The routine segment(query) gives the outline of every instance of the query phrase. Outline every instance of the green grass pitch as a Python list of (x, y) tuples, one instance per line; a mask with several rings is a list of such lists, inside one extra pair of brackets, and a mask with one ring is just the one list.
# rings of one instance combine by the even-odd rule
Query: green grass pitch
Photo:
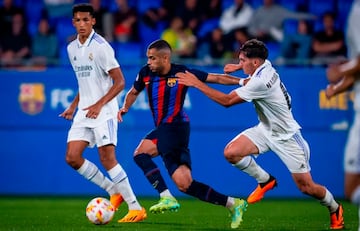
[[(144, 221), (139, 223), (122, 224), (115, 222), (127, 213), (127, 208), (126, 204), (121, 205), (114, 218), (109, 224), (101, 226), (97, 226), (90, 223), (85, 216), (85, 207), (92, 197), (10, 197), (2, 196), (0, 199), (0, 231), (15, 231), (80, 231), (84, 230), (89, 231), (97, 230), (108, 231), (122, 231), (129, 230), (133, 231), (186, 230), (205, 230), (209, 231), (222, 230), (230, 230), (230, 218), (227, 209), (197, 200), (186, 198), (180, 198), (181, 209), (177, 212), (160, 214), (152, 214), (148, 213), (148, 218)], [(237, 230), (268, 231), (280, 231), (297, 230), (301, 231), (314, 230), (329, 230), (329, 216), (327, 210), (316, 201), (311, 199), (278, 199), (266, 198), (260, 202), (255, 204), (249, 205), (248, 209), (243, 218), (243, 222)], [(346, 230), (357, 230), (358, 221), (357, 208), (353, 205), (346, 201), (340, 201), (344, 206)], [(157, 198), (144, 198), (140, 197), (139, 201), (147, 210), (153, 203), (157, 202)]]

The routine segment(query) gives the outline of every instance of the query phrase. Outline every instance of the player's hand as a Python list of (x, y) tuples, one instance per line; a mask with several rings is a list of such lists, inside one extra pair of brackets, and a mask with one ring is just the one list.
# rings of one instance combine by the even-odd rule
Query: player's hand
[(62, 117), (66, 119), (67, 120), (72, 120), (73, 118), (74, 112), (75, 110), (71, 108), (67, 108), (65, 111), (60, 114), (59, 113), (59, 117)]
[(335, 83), (339, 81), (342, 77), (341, 73), (338, 66), (334, 65), (333, 66), (329, 66), (326, 70), (326, 74), (327, 78), (330, 83)]
[(85, 111), (86, 110), (88, 111), (86, 115), (87, 118), (96, 119), (100, 113), (100, 111), (102, 107), (100, 104), (96, 103), (97, 104), (94, 104), (86, 108), (83, 109), (81, 109)]
[(336, 94), (335, 89), (335, 85), (333, 84), (329, 84), (325, 90), (325, 94), (327, 98), (328, 99), (329, 99), (335, 95)]
[(239, 70), (243, 68), (239, 65), (241, 64), (226, 64), (224, 67), (224, 73), (229, 74)]
[(123, 107), (124, 108), (122, 108), (118, 111), (117, 118), (119, 122), (123, 122), (123, 115), (125, 115), (128, 111), (128, 109)]
[(178, 76), (178, 83), (181, 84), (188, 86), (194, 86), (200, 81), (195, 75), (188, 71), (185, 71), (185, 73), (181, 72), (177, 73), (176, 76), (177, 78)]

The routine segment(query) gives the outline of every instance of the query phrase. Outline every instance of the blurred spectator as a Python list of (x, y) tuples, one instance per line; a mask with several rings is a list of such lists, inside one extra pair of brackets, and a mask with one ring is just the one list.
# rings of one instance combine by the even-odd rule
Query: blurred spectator
[(234, 2), (230, 7), (224, 10), (220, 18), (220, 22), (219, 23), (220, 27), (223, 31), (224, 35), (224, 40), (226, 45), (226, 49), (231, 50), (234, 48), (232, 46), (235, 42), (234, 31), (238, 28), (246, 28), (248, 25), (253, 15), (253, 9), (249, 4), (244, 1), (246, 0), (233, 0)]
[(203, 22), (210, 19), (219, 19), (222, 13), (222, 0), (199, 0), (199, 7), (201, 11), (200, 19), (202, 23)]
[(250, 39), (246, 28), (238, 28), (233, 32), (235, 41), (231, 50), (232, 54), (231, 57), (235, 59), (238, 59), (239, 55), (240, 49), (246, 41)]
[(177, 4), (176, 3), (175, 5), (173, 0), (162, 0), (160, 8), (150, 8), (142, 15), (142, 19), (145, 24), (146, 25), (153, 29), (156, 29), (158, 25), (162, 23), (166, 24), (166, 27), (169, 27), (168, 23), (169, 23), (171, 19), (175, 14)]
[(221, 29), (222, 29), (224, 34), (228, 34), (234, 31), (235, 29), (247, 27), (253, 15), (253, 9), (249, 4), (244, 1), (246, 0), (234, 0), (234, 2), (229, 8), (225, 9), (221, 15), (219, 24)]
[(192, 32), (191, 29), (185, 27), (184, 24), (183, 20), (179, 17), (175, 16), (171, 21), (170, 26), (162, 32), (161, 38), (168, 42), (172, 49), (175, 56), (182, 58), (191, 58), (195, 57), (196, 42), (196, 38)]
[(201, 21), (201, 10), (199, 7), (198, 0), (186, 0), (182, 1), (179, 2), (181, 2), (177, 8), (176, 12), (176, 16), (182, 18), (185, 27), (191, 29), (192, 33), (196, 34), (200, 25)]
[(23, 65), (25, 60), (30, 57), (31, 42), (31, 38), (27, 31), (26, 25), (25, 27), (24, 22), (23, 14), (17, 12), (12, 18), (11, 33), (5, 35), (1, 40), (0, 46), (0, 50), (1, 64), (6, 67), (18, 67)]
[(301, 19), (305, 20), (310, 19), (314, 19), (317, 17), (311, 14), (298, 12), (293, 12), (284, 7), (280, 5), (275, 3), (274, 0), (263, 0), (263, 5), (257, 8), (254, 13), (252, 18), (248, 26), (249, 35), (265, 42), (275, 41), (276, 42), (281, 42), (283, 38), (283, 24), (285, 19)]
[(93, 6), (94, 10), (94, 16), (96, 20), (96, 24), (94, 26), (94, 30), (99, 34), (103, 36), (106, 40), (110, 42), (113, 41), (113, 25), (112, 18), (111, 14), (108, 9), (101, 5), (102, 0), (90, 0), (89, 3)]
[(74, 3), (74, 0), (44, 0), (44, 4), (50, 18), (52, 19), (56, 19), (62, 17), (67, 17), (72, 18), (72, 7)]
[(211, 58), (216, 59), (225, 58), (228, 53), (229, 55), (229, 51), (226, 48), (224, 40), (223, 31), (219, 28), (215, 28), (211, 33), (209, 44), (209, 54)]
[(117, 6), (117, 10), (113, 14), (114, 26), (114, 30), (115, 40), (119, 42), (131, 42), (138, 41), (138, 21), (137, 10), (133, 7), (129, 6), (128, 1), (126, 0), (116, 0)]
[(51, 29), (47, 18), (42, 18), (38, 25), (38, 29), (37, 33), (33, 36), (31, 53), (32, 55), (32, 64), (35, 66), (45, 66), (51, 64), (56, 64), (58, 55), (58, 40), (56, 35)]
[(2, 33), (1, 32), (1, 37), (7, 34), (10, 34), (12, 29), (11, 28), (12, 22), (12, 18), (16, 13), (20, 13), (24, 16), (24, 10), (21, 8), (14, 5), (13, 0), (3, 0), (3, 3), (1, 7), (0, 8), (0, 26)]
[(309, 64), (310, 55), (311, 55), (312, 32), (312, 26), (310, 22), (305, 20), (299, 20), (297, 25), (297, 29), (295, 33), (289, 33), (285, 34), (284, 38), (281, 44), (280, 56), (277, 58), (276, 62), (278, 65), (289, 64), (302, 65)]
[(335, 14), (331, 12), (325, 12), (322, 18), (323, 29), (316, 31), (313, 37), (312, 47), (313, 57), (313, 64), (317, 65), (328, 64), (334, 62), (338, 62), (346, 57), (346, 46), (345, 42), (344, 31), (335, 27)]

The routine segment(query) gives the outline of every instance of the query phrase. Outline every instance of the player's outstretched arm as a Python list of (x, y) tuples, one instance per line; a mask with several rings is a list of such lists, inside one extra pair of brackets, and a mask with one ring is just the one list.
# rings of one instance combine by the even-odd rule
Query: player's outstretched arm
[(216, 102), (225, 107), (229, 107), (235, 104), (239, 103), (244, 102), (233, 90), (230, 94), (226, 94), (222, 92), (210, 87), (206, 84), (199, 80), (195, 75), (190, 72), (186, 71), (185, 73), (177, 73), (176, 75), (178, 78), (179, 84), (183, 84), (187, 86), (191, 86), (196, 88), (198, 89), (211, 99)]
[(337, 65), (333, 65), (327, 68), (326, 72), (327, 78), (330, 83), (335, 83), (341, 80), (343, 76), (348, 76), (353, 75), (356, 73), (360, 72), (360, 56), (357, 56), (359, 57), (350, 60), (344, 63)]
[(329, 99), (334, 96), (340, 93), (347, 91), (352, 86), (355, 81), (355, 76), (353, 75), (349, 75), (344, 77), (340, 80), (340, 81), (334, 84), (335, 83), (330, 83), (327, 87), (325, 91), (326, 97)]
[(211, 83), (216, 83), (226, 85), (239, 85), (240, 78), (226, 74), (213, 73), (209, 73), (207, 78), (206, 81), (206, 82)]
[(226, 64), (224, 67), (224, 73), (228, 74), (242, 69), (242, 65), (240, 64)]

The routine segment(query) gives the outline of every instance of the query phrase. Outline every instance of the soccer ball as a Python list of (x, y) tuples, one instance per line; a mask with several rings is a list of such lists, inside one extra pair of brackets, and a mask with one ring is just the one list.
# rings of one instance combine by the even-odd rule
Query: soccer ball
[(97, 197), (91, 200), (88, 204), (86, 208), (86, 215), (89, 221), (94, 224), (99, 225), (103, 225), (109, 223), (112, 219), (114, 215), (115, 211), (115, 209), (107, 198)]

